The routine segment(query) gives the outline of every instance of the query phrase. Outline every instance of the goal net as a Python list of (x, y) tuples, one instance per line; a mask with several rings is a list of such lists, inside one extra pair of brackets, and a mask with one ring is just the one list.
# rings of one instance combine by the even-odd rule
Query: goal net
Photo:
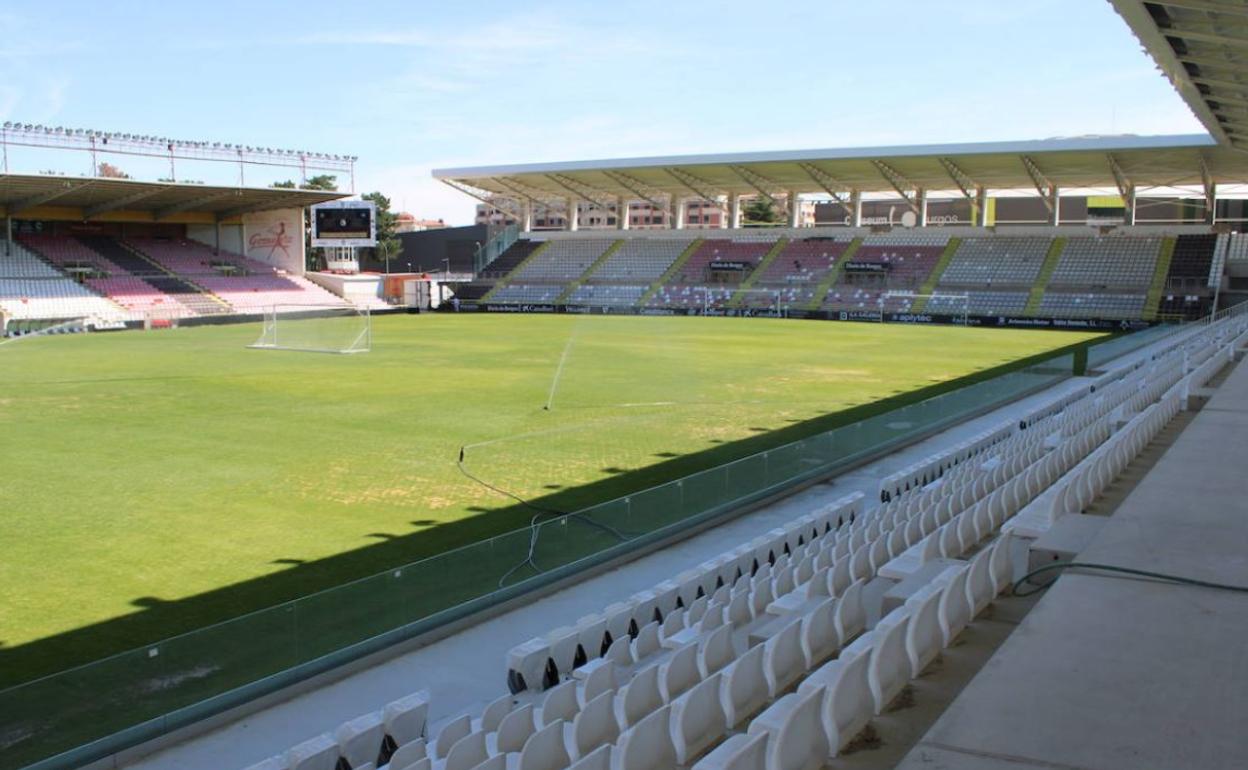
[(276, 305), (266, 309), (260, 340), (248, 347), (263, 349), (346, 354), (369, 352), (371, 348), (371, 318), (367, 308), (351, 306), (323, 305)]
[(162, 329), (173, 329), (178, 327), (181, 316), (181, 311), (171, 308), (152, 308), (144, 313), (144, 329), (148, 331)]
[(949, 316), (955, 324), (965, 325), (968, 319), (970, 298), (968, 294), (946, 293), (938, 293), (924, 294), (894, 291), (882, 293), (879, 298), (880, 321), (887, 321), (891, 314), (917, 314)]

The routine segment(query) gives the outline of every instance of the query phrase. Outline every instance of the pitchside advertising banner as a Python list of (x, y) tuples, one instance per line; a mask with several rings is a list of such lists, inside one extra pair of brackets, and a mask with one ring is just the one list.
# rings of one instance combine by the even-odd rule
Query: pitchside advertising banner
[(303, 215), (301, 209), (281, 209), (248, 214), (243, 216), (243, 238), (246, 257), (301, 275), (304, 271), (304, 260)]
[[(463, 312), (574, 314), (602, 315), (693, 316), (776, 318), (782, 317), (816, 320), (933, 325), (964, 325), (980, 327), (1053, 329), (1064, 330), (1132, 331), (1152, 326), (1149, 322), (1106, 319), (1078, 319), (1021, 317), (1001, 315), (968, 315), (886, 312), (869, 310), (847, 311), (825, 310), (810, 311), (789, 309), (781, 312), (771, 308), (658, 308), (614, 307), (544, 303), (517, 304), (460, 302), (457, 310)], [(438, 310), (456, 312), (452, 304), (443, 303)]]

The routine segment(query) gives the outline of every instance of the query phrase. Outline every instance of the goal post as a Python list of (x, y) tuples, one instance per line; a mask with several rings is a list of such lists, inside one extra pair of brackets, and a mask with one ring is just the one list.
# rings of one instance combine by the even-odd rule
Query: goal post
[(927, 294), (899, 291), (889, 291), (881, 294), (878, 301), (881, 322), (885, 322), (890, 314), (918, 314), (951, 316), (955, 324), (967, 325), (970, 307), (970, 295), (963, 293), (931, 293)]
[(261, 337), (250, 348), (260, 349), (345, 354), (365, 353), (371, 351), (371, 316), (367, 307), (335, 305), (275, 305), (265, 309)]

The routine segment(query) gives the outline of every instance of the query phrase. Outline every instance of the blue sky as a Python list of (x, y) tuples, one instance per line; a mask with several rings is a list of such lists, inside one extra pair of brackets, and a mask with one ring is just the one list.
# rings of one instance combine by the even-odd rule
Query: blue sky
[[(276, 147), (300, 148), (360, 156), (357, 191), (380, 189), (413, 214), (467, 223), (475, 202), (428, 178), (435, 167), (660, 154), (1039, 138), (1094, 133), (1186, 133), (1204, 131), (1105, 0), (931, 0), (712, 3), (466, 2), (182, 2), (5, 0), (0, 6), (0, 119)], [(82, 160), (29, 161), (76, 169)], [(154, 177), (158, 170), (126, 168), (140, 178)], [(219, 171), (193, 171), (206, 180)]]

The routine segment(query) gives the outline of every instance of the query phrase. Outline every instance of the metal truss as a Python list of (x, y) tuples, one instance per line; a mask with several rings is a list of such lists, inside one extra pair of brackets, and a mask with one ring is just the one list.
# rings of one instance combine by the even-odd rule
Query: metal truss
[(108, 201), (83, 210), (83, 219), (90, 219), (110, 211), (121, 209), (128, 205), (162, 193), (173, 188), (169, 186), (165, 186), (152, 189), (142, 190), (130, 195)]
[(677, 167), (667, 167), (663, 170), (705, 202), (711, 203), (715, 205), (723, 205), (719, 198), (719, 193), (711, 183), (697, 176)]
[(799, 162), (798, 166), (825, 192), (851, 216), (853, 215), (854, 204), (852, 198), (852, 190), (849, 196), (842, 191), (852, 189), (823, 170), (809, 162)]
[(93, 181), (80, 182), (76, 183), (66, 181), (62, 189), (39, 194), (13, 203), (5, 207), (7, 216), (11, 216), (34, 207), (50, 202), (63, 196), (82, 189), (91, 185)]
[(628, 190), (640, 199), (658, 210), (664, 210), (668, 204), (662, 199), (668, 194), (648, 185), (635, 177), (620, 171), (605, 170), (603, 173), (622, 187)]
[(978, 186), (975, 181), (950, 159), (942, 157), (938, 159), (946, 173), (962, 193), (969, 200), (975, 200), (977, 192)]
[(888, 183), (907, 203), (916, 214), (920, 213), (920, 206), (917, 200), (916, 192), (918, 187), (897, 171), (882, 161), (872, 159), (873, 164)]

